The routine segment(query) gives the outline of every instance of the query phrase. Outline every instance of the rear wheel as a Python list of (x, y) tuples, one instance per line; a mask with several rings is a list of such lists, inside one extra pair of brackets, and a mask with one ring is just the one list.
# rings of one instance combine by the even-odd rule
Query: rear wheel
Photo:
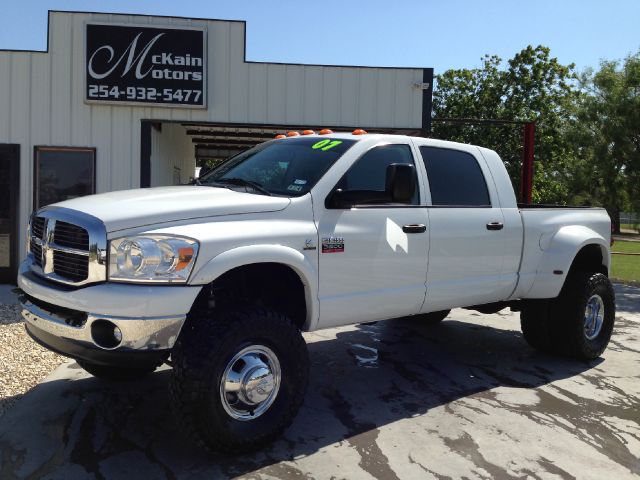
[(568, 277), (558, 298), (549, 300), (538, 300), (530, 302), (521, 312), (521, 326), (524, 337), (531, 346), (542, 351), (549, 351), (583, 360), (591, 360), (600, 356), (607, 347), (613, 330), (615, 315), (615, 294), (610, 280), (604, 275), (600, 273), (576, 272)]
[(554, 348), (557, 352), (580, 359), (589, 360), (599, 357), (607, 347), (613, 330), (615, 315), (615, 294), (610, 280), (604, 275), (600, 273), (584, 273), (580, 272), (569, 276), (558, 300), (556, 316), (560, 319), (557, 332), (553, 335)]
[(87, 372), (96, 377), (108, 380), (117, 381), (128, 381), (142, 378), (152, 373), (156, 370), (157, 366), (152, 366), (141, 368), (134, 368), (110, 366), (94, 364), (83, 360), (76, 360), (76, 362)]
[(553, 300), (542, 299), (544, 300), (533, 300), (528, 302), (523, 308), (520, 315), (521, 325), (521, 330), (525, 339), (529, 345), (538, 350), (546, 352), (552, 351), (552, 343), (550, 330), (551, 318), (551, 304)]
[(272, 441), (290, 425), (304, 399), (308, 377), (309, 363), (306, 345), (298, 328), (284, 315), (272, 310), (246, 306), (215, 312), (215, 318), (192, 318), (184, 327), (171, 355), (174, 365), (171, 392), (176, 413), (192, 438), (199, 444), (214, 450), (238, 453), (257, 449)]
[(439, 311), (416, 315), (415, 317), (417, 320), (427, 324), (434, 325), (439, 323), (443, 321), (449, 314), (451, 310), (442, 310), (444, 311)]

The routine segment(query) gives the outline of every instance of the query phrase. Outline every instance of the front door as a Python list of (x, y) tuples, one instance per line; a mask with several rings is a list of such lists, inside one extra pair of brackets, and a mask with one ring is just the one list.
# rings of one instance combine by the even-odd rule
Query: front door
[(19, 146), (11, 144), (0, 144), (0, 283), (15, 283), (16, 279), (18, 256), (18, 207), (19, 171)]
[[(428, 211), (420, 206), (419, 188), (416, 184), (413, 200), (403, 205), (381, 202), (352, 208), (325, 208), (324, 199), (314, 199), (314, 205), (319, 206), (317, 221), (319, 237), (319, 281), (320, 325), (325, 327), (398, 317), (417, 313), (424, 301), (428, 250)], [(344, 191), (370, 191), (384, 194), (387, 166), (394, 163), (410, 163), (415, 165), (411, 147), (406, 144), (386, 144), (370, 149), (354, 163), (336, 187)]]

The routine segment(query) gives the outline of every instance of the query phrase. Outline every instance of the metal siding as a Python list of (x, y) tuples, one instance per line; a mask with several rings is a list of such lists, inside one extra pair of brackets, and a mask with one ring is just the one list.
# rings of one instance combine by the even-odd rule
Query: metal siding
[(318, 124), (337, 125), (340, 123), (340, 115), (342, 102), (340, 93), (341, 89), (341, 70), (338, 68), (322, 68), (322, 99), (321, 120)]
[(375, 125), (384, 125), (391, 120), (394, 126), (393, 118), (389, 118), (394, 110), (395, 104), (395, 94), (396, 92), (394, 87), (396, 80), (396, 70), (390, 70), (380, 69), (378, 76), (377, 95), (378, 103), (375, 115)]
[(71, 73), (71, 62), (72, 50), (77, 49), (78, 45), (72, 45), (71, 39), (72, 27), (71, 16), (65, 15), (56, 16), (57, 26), (51, 33), (50, 53), (51, 63), (51, 102), (52, 116), (51, 141), (53, 145), (71, 145), (71, 86), (73, 80)]
[(377, 88), (377, 70), (371, 75), (363, 75), (361, 71), (358, 72), (358, 112), (356, 123), (356, 126), (375, 125), (376, 114), (376, 110), (378, 99), (376, 92)]
[(75, 16), (72, 19), (71, 46), (71, 80), (69, 84), (71, 89), (71, 144), (78, 145), (84, 143), (89, 146), (88, 141), (91, 137), (91, 124), (85, 120), (91, 117), (91, 107), (84, 103), (85, 84), (84, 83), (84, 22), (82, 18)]
[(341, 124), (354, 126), (358, 123), (357, 119), (358, 103), (358, 71), (350, 68), (343, 68), (340, 80), (340, 106), (339, 110), (340, 114), (339, 119)]
[[(267, 99), (268, 111), (268, 119), (267, 123), (278, 124), (282, 124), (286, 123), (285, 110), (286, 86), (285, 78), (286, 74), (286, 66), (282, 65), (268, 65), (267, 68), (268, 95)], [(252, 64), (252, 75), (256, 66)]]
[(290, 123), (299, 124), (303, 123), (302, 114), (304, 110), (304, 92), (303, 88), (304, 84), (304, 67), (302, 67), (286, 65), (285, 82), (285, 96), (284, 100), (285, 108), (285, 123)]
[[(29, 54), (25, 54), (13, 53), (10, 60), (11, 65), (10, 69), (11, 77), (10, 83), (12, 87), (10, 98), (9, 139), (6, 143), (19, 143), (23, 145), (28, 142), (29, 128), (30, 92), (29, 85), (27, 81), (30, 77), (30, 63)], [(3, 139), (0, 142), (5, 143)]]
[(237, 23), (231, 23), (229, 27), (228, 47), (229, 51), (229, 89), (228, 96), (230, 100), (229, 120), (232, 122), (242, 123), (250, 121), (248, 100), (249, 98), (249, 74), (247, 65), (244, 61), (244, 50), (243, 40), (244, 30), (242, 25)]
[(304, 72), (303, 92), (304, 104), (302, 110), (304, 119), (303, 123), (314, 125), (322, 123), (323, 99), (323, 82), (322, 67), (305, 67)]
[(112, 189), (117, 189), (116, 184), (113, 180), (112, 174), (118, 171), (118, 159), (112, 155), (112, 143), (111, 106), (107, 107), (92, 105), (90, 108), (90, 115), (91, 135), (86, 146), (96, 147), (96, 190), (98, 193), (108, 191)]
[(251, 118), (258, 122), (268, 123), (268, 105), (267, 100), (268, 96), (267, 65), (256, 65), (253, 70), (253, 74), (247, 74), (249, 81), (249, 90), (248, 94), (249, 102), (249, 118)]
[(11, 78), (11, 53), (0, 53), (0, 142), (8, 142), (10, 138), (11, 100), (12, 87)]

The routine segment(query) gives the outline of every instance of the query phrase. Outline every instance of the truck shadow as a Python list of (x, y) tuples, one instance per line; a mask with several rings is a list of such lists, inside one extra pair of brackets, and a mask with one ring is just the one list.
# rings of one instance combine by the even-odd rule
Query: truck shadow
[[(451, 318), (439, 325), (430, 327), (408, 319), (401, 319), (309, 334), (309, 350), (312, 363), (308, 393), (301, 411), (283, 438), (264, 450), (250, 455), (229, 456), (202, 452), (185, 438), (171, 413), (167, 387), (170, 371), (165, 368), (141, 382), (117, 384), (84, 377), (74, 380), (55, 380), (40, 385), (32, 391), (0, 421), (0, 478), (213, 478), (238, 476), (258, 471), (275, 476), (303, 474), (293, 464), (281, 462), (312, 454), (335, 443), (345, 442), (363, 458), (363, 468), (383, 472), (386, 460), (376, 442), (379, 427), (441, 408), (448, 408), (452, 402), (479, 396), (499, 403), (495, 389), (501, 387), (536, 389), (556, 380), (575, 376), (596, 365), (560, 359), (535, 352), (526, 345), (520, 333), (456, 320), (455, 311)], [(535, 406), (505, 405), (526, 415), (534, 415)]]

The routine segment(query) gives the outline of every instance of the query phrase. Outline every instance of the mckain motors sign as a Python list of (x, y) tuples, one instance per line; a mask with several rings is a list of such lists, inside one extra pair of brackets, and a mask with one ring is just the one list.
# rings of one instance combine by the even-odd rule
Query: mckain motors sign
[(86, 24), (86, 101), (91, 102), (117, 102), (173, 105), (179, 106), (206, 107), (206, 63), (205, 34), (204, 29), (130, 26), (107, 24)]

